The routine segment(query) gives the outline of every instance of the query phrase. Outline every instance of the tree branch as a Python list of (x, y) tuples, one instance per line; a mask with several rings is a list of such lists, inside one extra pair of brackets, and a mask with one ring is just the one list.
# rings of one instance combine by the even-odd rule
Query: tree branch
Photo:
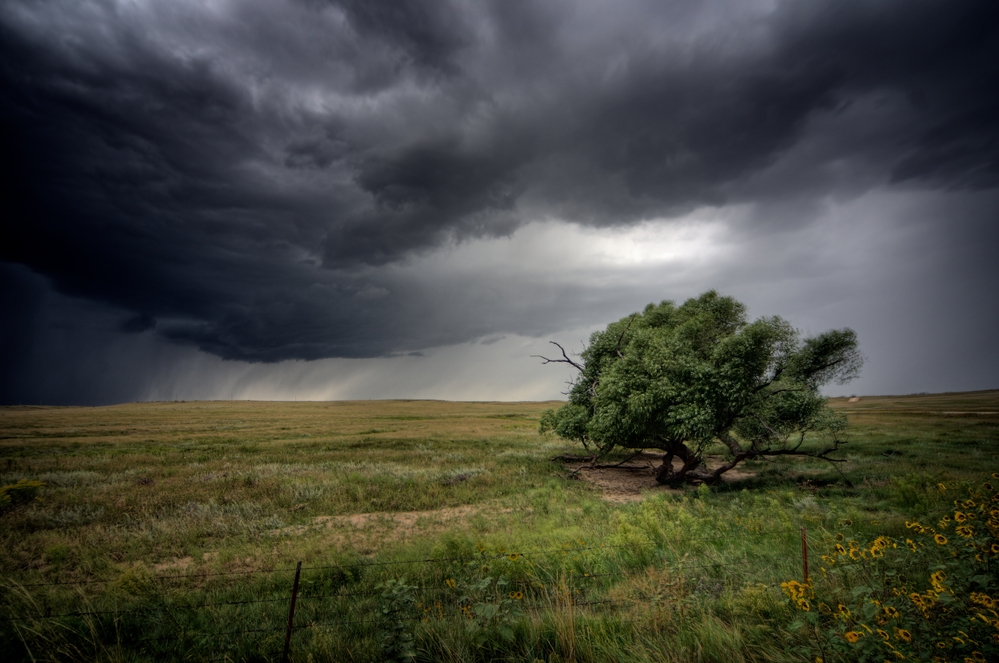
[[(592, 465), (593, 468), (602, 469), (608, 469), (620, 467), (631, 461), (637, 457), (645, 453), (645, 449), (641, 449), (631, 456), (620, 463), (612, 464)], [(644, 467), (642, 468), (625, 468), (628, 469), (647, 469)]]
[(594, 455), (588, 456), (578, 456), (563, 454), (551, 458), (550, 460), (554, 462), (558, 461), (567, 462), (591, 462), (598, 457)]
[[(713, 471), (692, 471), (688, 473), (686, 479), (708, 483), (716, 483), (722, 475), (744, 461), (758, 458), (763, 459), (774, 456), (795, 456), (813, 458), (829, 462), (837, 471), (848, 486), (852, 487), (852, 484), (842, 471), (837, 464), (846, 462), (845, 459), (830, 458), (828, 454), (837, 451), (843, 443), (838, 439), (834, 438), (832, 445), (818, 452), (799, 451), (800, 443), (789, 449), (782, 449), (764, 450), (755, 448), (738, 453), (731, 461), (720, 466)], [(726, 441), (719, 436), (724, 443)]]
[(569, 358), (564, 348), (558, 343), (554, 341), (550, 341), (549, 343), (554, 345), (560, 349), (563, 359), (552, 359), (539, 355), (530, 355), (533, 357), (539, 358), (543, 360), (543, 364), (554, 363), (566, 363), (572, 366), (581, 372), (584, 372), (584, 367), (578, 363)]
[(801, 388), (785, 388), (783, 389), (778, 389), (768, 393), (762, 398), (767, 399), (771, 397), (780, 393), (791, 392), (800, 392), (805, 390)]
[(754, 457), (754, 452), (744, 452), (734, 457), (732, 461), (721, 466), (709, 473), (692, 473), (688, 476), (696, 480), (700, 480), (706, 483), (714, 483), (726, 472), (730, 470), (743, 461)]
[(758, 392), (776, 382), (782, 374), (784, 370), (784, 366), (779, 368), (775, 369), (774, 375), (768, 380), (754, 389), (754, 393)]
[[(771, 427), (758, 415), (754, 415), (754, 417), (760, 424), (764, 428), (771, 434), (774, 440), (779, 441), (784, 440), (782, 441), (786, 442), (786, 436), (782, 437), (778, 432)], [(754, 450), (760, 450), (754, 440), (752, 444)]]
[(719, 435), (718, 438), (727, 446), (734, 456), (738, 456), (745, 453), (745, 451), (737, 441), (726, 431)]
[(627, 326), (625, 328), (621, 333), (617, 341), (615, 351), (619, 358), (623, 358), (623, 355), (620, 350), (620, 346), (624, 336), (627, 332), (634, 321), (638, 314), (637, 312), (632, 315)]

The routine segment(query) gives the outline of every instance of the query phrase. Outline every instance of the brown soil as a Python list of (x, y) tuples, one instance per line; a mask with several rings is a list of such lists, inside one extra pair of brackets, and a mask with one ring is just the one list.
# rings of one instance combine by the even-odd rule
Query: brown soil
[[(617, 467), (600, 467), (590, 468), (588, 463), (566, 463), (567, 468), (575, 471), (574, 476), (597, 487), (605, 500), (616, 503), (638, 502), (648, 496), (660, 493), (680, 493), (683, 489), (673, 489), (660, 486), (655, 480), (655, 470), (662, 462), (661, 454), (644, 453)], [(736, 481), (754, 476), (738, 467), (725, 473), (721, 480), (728, 482)], [(724, 462), (720, 457), (709, 457), (704, 460), (710, 470), (716, 468)], [(679, 469), (682, 464), (679, 460), (674, 460), (674, 468)]]

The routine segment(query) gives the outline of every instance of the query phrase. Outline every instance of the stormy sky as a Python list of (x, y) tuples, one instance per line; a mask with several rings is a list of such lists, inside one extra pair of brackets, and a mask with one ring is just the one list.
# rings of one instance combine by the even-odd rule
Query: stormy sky
[(0, 151), (4, 208), (0, 233), (0, 403), (98, 404), (149, 399), (246, 398), (557, 399), (571, 374), (533, 359), (553, 339), (580, 351), (589, 333), (654, 301), (686, 299), (713, 288), (746, 302), (752, 316), (780, 314), (807, 334), (847, 326), (857, 330), (867, 360), (861, 379), (828, 393), (892, 393), (999, 388), (999, 5), (990, 0), (804, 0), (792, 1), (346, 0), (7, 0), (0, 4)]

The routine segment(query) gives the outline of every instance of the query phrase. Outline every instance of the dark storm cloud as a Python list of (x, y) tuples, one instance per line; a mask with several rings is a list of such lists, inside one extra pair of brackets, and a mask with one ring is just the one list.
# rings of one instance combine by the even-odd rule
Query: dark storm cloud
[[(825, 117), (829, 133), (857, 133), (857, 122), (882, 129), (865, 144), (846, 144), (801, 167), (814, 172), (833, 161), (846, 162), (855, 169), (877, 164), (889, 170), (892, 181), (921, 180), (932, 186), (995, 186), (999, 181), (999, 90), (986, 82), (999, 76), (999, 9), (981, 4), (943, 5), (928, 3), (785, 3), (767, 22), (764, 37), (732, 52), (710, 40), (696, 41), (684, 49), (632, 50), (627, 71), (586, 103), (590, 113), (556, 151), (565, 167), (579, 172), (564, 185), (545, 192), (554, 201), (572, 200), (570, 215), (611, 223), (701, 204), (737, 203), (769, 196), (794, 197), (798, 193), (785, 178), (762, 187), (752, 177), (778, 162), (794, 145), (811, 138), (808, 124)], [(872, 107), (859, 117), (848, 112), (871, 95), (882, 96), (881, 108)], [(826, 194), (843, 185), (835, 178), (825, 177), (820, 186)], [(594, 199), (593, 191), (607, 191), (606, 197)], [(850, 119), (837, 127), (836, 116)]]
[[(210, 11), (198, 3), (48, 2), (7, 2), (0, 11), (0, 110), (6, 214), (0, 232), (0, 260), (32, 269), (60, 292), (103, 305), (117, 317), (115, 328), (132, 334), (151, 333), (227, 358), (257, 361), (386, 355), (505, 333), (543, 333), (553, 327), (538, 316), (569, 313), (571, 298), (503, 311), (492, 275), (457, 285), (458, 294), (422, 285), (389, 268), (469, 238), (508, 236), (529, 219), (553, 218), (601, 226), (625, 225), (706, 205), (757, 203), (795, 206), (829, 195), (858, 195), (874, 187), (988, 189), (999, 185), (999, 10), (993, 2), (782, 2), (772, 8), (745, 3), (519, 3), (299, 1), (222, 3)], [(32, 299), (8, 296), (10, 310), (24, 311), (11, 338), (30, 339)]]
[(460, 49), (471, 40), (460, 13), (448, 2), (379, 3), (362, 0), (331, 0), (330, 4), (343, 10), (351, 25), (361, 37), (380, 40), (390, 47), (404, 53), (408, 64), (449, 73), (458, 71), (457, 57)]

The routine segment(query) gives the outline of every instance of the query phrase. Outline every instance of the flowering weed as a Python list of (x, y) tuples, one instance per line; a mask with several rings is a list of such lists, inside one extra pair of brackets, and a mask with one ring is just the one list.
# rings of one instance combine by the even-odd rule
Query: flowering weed
[(800, 616), (798, 628), (807, 628), (814, 653), (824, 660), (877, 661), (891, 660), (974, 661), (999, 660), (999, 584), (995, 575), (999, 566), (999, 496), (991, 480), (964, 486), (962, 491), (945, 486), (937, 488), (960, 496), (947, 513), (924, 521), (906, 521), (910, 537), (896, 538), (881, 535), (868, 542), (830, 543), (829, 553), (822, 556), (821, 577), (808, 585), (789, 580), (781, 586)]

